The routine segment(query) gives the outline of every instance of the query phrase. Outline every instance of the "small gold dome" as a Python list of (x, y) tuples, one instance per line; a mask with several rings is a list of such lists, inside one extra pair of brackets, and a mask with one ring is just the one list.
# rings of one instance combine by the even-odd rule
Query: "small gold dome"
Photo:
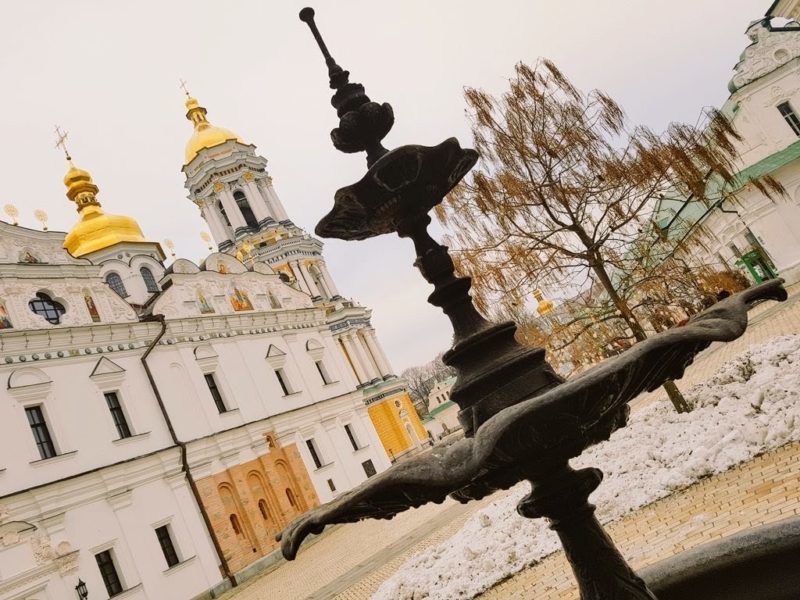
[(541, 317), (552, 312), (554, 306), (553, 302), (544, 298), (543, 294), (540, 289), (536, 289), (532, 292), (537, 301), (538, 300), (537, 311)]
[(200, 105), (196, 98), (190, 97), (184, 102), (187, 109), (186, 118), (194, 123), (194, 133), (187, 143), (185, 153), (185, 164), (191, 162), (202, 149), (211, 148), (227, 141), (234, 140), (244, 144), (245, 142), (235, 133), (227, 129), (211, 125), (206, 118), (206, 109)]
[(100, 250), (121, 242), (145, 242), (146, 240), (136, 220), (126, 216), (106, 214), (99, 206), (91, 205), (81, 209), (81, 219), (66, 236), (64, 246), (73, 256), (78, 257)]
[(67, 197), (76, 203), (81, 219), (65, 237), (64, 246), (73, 256), (79, 257), (121, 242), (142, 242), (146, 241), (136, 220), (130, 217), (106, 214), (102, 209), (96, 196), (99, 189), (93, 182), (89, 172), (75, 167), (70, 161), (70, 168), (64, 178), (64, 183), (67, 188)]

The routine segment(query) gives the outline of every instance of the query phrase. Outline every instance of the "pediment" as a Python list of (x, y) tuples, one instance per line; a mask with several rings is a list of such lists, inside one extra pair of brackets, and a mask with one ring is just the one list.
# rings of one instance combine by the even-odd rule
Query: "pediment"
[(218, 355), (210, 344), (204, 344), (198, 346), (194, 348), (194, 355), (197, 360), (209, 359), (214, 358), (218, 358)]
[(94, 377), (117, 374), (120, 375), (125, 373), (125, 369), (113, 361), (104, 356), (103, 355), (96, 363), (89, 377)]
[(279, 348), (273, 344), (270, 344), (265, 358), (272, 358), (286, 355), (286, 353)]
[(9, 376), (7, 387), (9, 389), (21, 388), (36, 385), (51, 383), (50, 377), (43, 370), (33, 367), (24, 367), (26, 368), (15, 369)]

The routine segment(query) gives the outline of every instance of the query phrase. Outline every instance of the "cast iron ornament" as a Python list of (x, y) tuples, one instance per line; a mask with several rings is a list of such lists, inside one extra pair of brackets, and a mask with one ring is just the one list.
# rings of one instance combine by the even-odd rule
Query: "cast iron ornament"
[(514, 340), (515, 323), (489, 323), (476, 310), (469, 295), (470, 278), (456, 277), (448, 250), (428, 235), (429, 212), (463, 178), (479, 157), (473, 149), (462, 149), (454, 138), (434, 147), (404, 146), (388, 152), (380, 143), (393, 124), (391, 107), (370, 102), (361, 85), (348, 83), (348, 75), (331, 57), (313, 21), (314, 11), (305, 7), (299, 17), (309, 25), (327, 61), (340, 126), (330, 134), (336, 147), (344, 152), (367, 151), (369, 169), (364, 179), (335, 193), (334, 209), (319, 222), (315, 232), (322, 237), (361, 239), (392, 232), (412, 240), (417, 254), (415, 265), (435, 288), (428, 301), (444, 310), (454, 328), (454, 344), (443, 360), (458, 371), (451, 399), (459, 405), (466, 438), (394, 466), (334, 500), (301, 516), (278, 535), (285, 558), (293, 560), (303, 540), (311, 533), (320, 533), (326, 525), (372, 518), (387, 519), (407, 509), (451, 497), (466, 503), (527, 479), (533, 490), (516, 506), (519, 514), (528, 518), (545, 517), (558, 534), (574, 572), (583, 600), (652, 599), (656, 598), (625, 561), (595, 517), (588, 497), (601, 482), (602, 472), (593, 468), (573, 470), (568, 462), (627, 423), (628, 403), (642, 392), (655, 390), (665, 382), (680, 378), (697, 353), (714, 341), (730, 341), (745, 333), (748, 310), (761, 301), (787, 299), (780, 279), (772, 280), (729, 297), (693, 317), (686, 325), (655, 335), (565, 383), (544, 359), (544, 349), (522, 347)]

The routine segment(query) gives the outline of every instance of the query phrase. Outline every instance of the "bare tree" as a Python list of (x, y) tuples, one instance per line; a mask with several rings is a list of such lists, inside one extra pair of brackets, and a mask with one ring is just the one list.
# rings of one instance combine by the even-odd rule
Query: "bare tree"
[[(558, 285), (566, 289), (590, 291), (583, 327), (571, 329), (576, 336), (596, 326), (598, 322), (621, 322), (619, 330), (629, 343), (647, 338), (641, 307), (643, 284), (656, 278), (653, 271), (630, 271), (635, 243), (642, 240), (655, 200), (665, 192), (706, 201), (711, 180), (719, 191), (735, 183), (735, 132), (721, 113), (709, 110), (698, 125), (673, 124), (660, 136), (645, 127), (630, 128), (619, 105), (602, 91), (583, 94), (552, 63), (543, 59), (534, 67), (519, 63), (508, 92), (497, 98), (471, 87), (465, 93), (472, 121), (474, 144), (482, 159), (476, 171), (452, 192), (436, 213), (443, 224), (454, 232), (450, 242), (455, 244), (457, 267), (472, 276), (474, 294), (478, 307), (514, 313), (514, 306), (524, 306), (534, 288)], [(673, 382), (664, 386), (677, 412), (691, 409)], [(755, 182), (756, 187), (767, 194), (774, 182)]]
[(433, 360), (422, 365), (408, 368), (401, 373), (401, 377), (406, 381), (408, 390), (413, 402), (418, 406), (424, 406), (427, 411), (429, 401), (428, 396), (436, 383), (444, 380), (454, 375), (455, 371), (443, 363), (442, 359), (443, 353), (439, 353)]

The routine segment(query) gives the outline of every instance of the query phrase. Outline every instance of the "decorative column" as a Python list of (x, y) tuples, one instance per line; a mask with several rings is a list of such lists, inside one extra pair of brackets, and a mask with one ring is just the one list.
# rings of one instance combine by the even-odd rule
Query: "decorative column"
[(288, 220), (288, 216), (275, 192), (271, 182), (271, 178), (269, 176), (266, 180), (265, 191), (272, 205), (272, 207), (275, 213), (275, 218), (279, 221), (283, 221)]
[(309, 294), (309, 295), (313, 295), (303, 275), (299, 265), (298, 261), (292, 261), (288, 263), (302, 291)]
[(391, 368), (385, 356), (375, 335), (374, 329), (369, 328), (361, 331), (367, 347), (379, 368), (381, 376), (386, 376), (392, 374)]
[(253, 174), (248, 172), (243, 175), (243, 182), (247, 192), (247, 199), (256, 219), (259, 223), (271, 216), (263, 194), (253, 180)]
[(347, 335), (342, 335), (339, 339), (342, 344), (344, 353), (356, 376), (356, 378), (359, 384), (367, 383), (369, 380), (357, 358), (352, 342)]
[(330, 274), (324, 261), (319, 261), (318, 266), (332, 297), (340, 296), (338, 290)]
[(208, 225), (211, 232), (212, 237), (218, 246), (226, 241), (231, 241), (232, 234), (228, 232), (227, 226), (223, 223), (219, 214), (214, 207), (209, 204), (209, 200), (213, 202), (212, 198), (207, 200), (197, 200), (198, 204), (201, 208), (201, 214)]
[(224, 208), (229, 221), (234, 231), (234, 236), (238, 230), (247, 228), (247, 225), (230, 191), (224, 184), (218, 183), (214, 188)]
[(361, 364), (363, 369), (367, 376), (367, 381), (381, 378), (376, 368), (368, 358), (365, 352), (360, 338), (356, 332), (354, 332), (349, 334), (357, 357)]
[(319, 289), (310, 274), (304, 262), (298, 260), (298, 264), (301, 272), (306, 281), (306, 283), (311, 292), (312, 297), (320, 297), (321, 295)]

